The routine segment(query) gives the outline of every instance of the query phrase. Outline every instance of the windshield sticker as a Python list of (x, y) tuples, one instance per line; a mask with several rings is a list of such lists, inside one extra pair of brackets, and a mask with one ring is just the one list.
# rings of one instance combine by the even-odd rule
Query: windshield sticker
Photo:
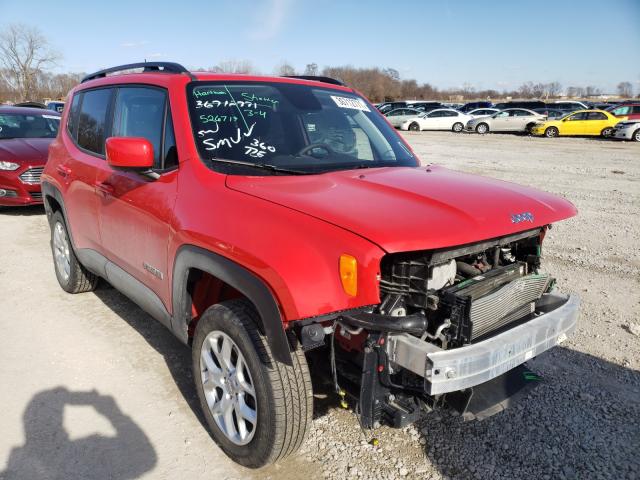
[(60, 120), (60, 118), (59, 116), (47, 115), (45, 114), (41, 116), (44, 118), (58, 120)]
[(346, 97), (335, 96), (331, 95), (331, 97), (334, 101), (338, 107), (343, 108), (352, 109), (369, 112), (370, 111), (368, 107), (365, 102), (361, 99)]

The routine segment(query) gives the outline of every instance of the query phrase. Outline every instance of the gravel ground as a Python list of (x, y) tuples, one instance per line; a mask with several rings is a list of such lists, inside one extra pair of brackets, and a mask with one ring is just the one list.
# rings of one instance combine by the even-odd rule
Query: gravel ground
[[(564, 344), (530, 362), (529, 366), (544, 377), (542, 383), (515, 407), (481, 422), (465, 422), (445, 411), (435, 411), (404, 431), (384, 428), (363, 435), (352, 412), (338, 408), (335, 397), (319, 387), (313, 429), (300, 455), (277, 466), (251, 473), (227, 461), (202, 428), (189, 370), (189, 353), (168, 332), (115, 290), (104, 285), (93, 294), (69, 296), (57, 287), (48, 247), (48, 226), (40, 208), (1, 210), (0, 214), (0, 325), (3, 333), (0, 348), (0, 405), (0, 478), (111, 478), (340, 478), (563, 479), (640, 479), (640, 226), (640, 144), (584, 139), (543, 139), (506, 135), (475, 135), (420, 132), (405, 135), (423, 161), (525, 184), (563, 195), (577, 205), (580, 216), (555, 226), (545, 239), (544, 266), (557, 277), (561, 290), (579, 293), (583, 302), (579, 330)], [(376, 448), (368, 443), (373, 434), (380, 441)]]

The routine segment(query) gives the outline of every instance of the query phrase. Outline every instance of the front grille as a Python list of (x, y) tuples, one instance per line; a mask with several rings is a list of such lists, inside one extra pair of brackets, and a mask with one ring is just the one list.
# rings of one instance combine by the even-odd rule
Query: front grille
[(40, 192), (30, 192), (30, 195), (32, 199), (37, 200), (41, 200), (42, 198), (42, 193)]
[(20, 174), (19, 177), (23, 183), (30, 184), (40, 184), (41, 177), (44, 167), (33, 167)]

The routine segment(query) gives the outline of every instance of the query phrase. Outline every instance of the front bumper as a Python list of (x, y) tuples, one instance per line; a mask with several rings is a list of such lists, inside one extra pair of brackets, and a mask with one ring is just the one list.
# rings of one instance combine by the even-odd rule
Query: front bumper
[(633, 133), (632, 129), (628, 129), (626, 128), (624, 129), (614, 129), (614, 131), (612, 137), (615, 138), (622, 139), (626, 139), (628, 140), (632, 138), (632, 133)]
[(26, 177), (33, 181), (26, 182), (20, 177), (32, 171), (40, 173), (43, 165), (25, 165), (14, 171), (0, 171), (0, 206), (21, 206), (43, 204), (39, 175), (32, 177)]
[(405, 333), (388, 335), (387, 352), (392, 363), (409, 370), (424, 378), (425, 393), (435, 395), (462, 390), (488, 381), (499, 376), (532, 358), (564, 341), (575, 329), (579, 311), (579, 298), (575, 296), (562, 296), (554, 294), (546, 294), (535, 304), (538, 315), (530, 320), (483, 341), (455, 349), (445, 350)]

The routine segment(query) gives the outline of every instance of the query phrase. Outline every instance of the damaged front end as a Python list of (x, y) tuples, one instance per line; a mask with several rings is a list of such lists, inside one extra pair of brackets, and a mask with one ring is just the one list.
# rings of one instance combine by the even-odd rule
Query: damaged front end
[(363, 311), (340, 315), (334, 322), (331, 357), (335, 382), (355, 399), (363, 426), (370, 428), (385, 423), (400, 427), (416, 420), (421, 410), (442, 406), (452, 407), (469, 419), (480, 419), (502, 410), (516, 393), (525, 391), (536, 377), (523, 366), (526, 361), (563, 341), (575, 329), (579, 303), (578, 298), (553, 293), (555, 280), (540, 269), (541, 243), (547, 228), (541, 228), (484, 242), (443, 250), (387, 254), (381, 261), (380, 305)]

